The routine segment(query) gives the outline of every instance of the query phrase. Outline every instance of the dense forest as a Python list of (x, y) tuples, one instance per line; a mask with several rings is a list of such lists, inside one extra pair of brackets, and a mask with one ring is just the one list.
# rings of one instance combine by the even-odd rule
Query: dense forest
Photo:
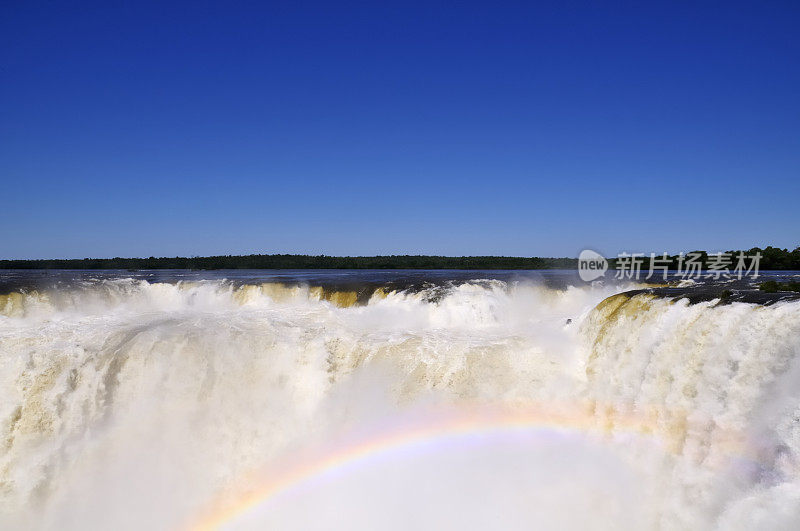
[[(565, 258), (481, 256), (460, 257), (405, 255), (345, 257), (279, 254), (269, 255), (235, 255), (200, 257), (98, 258), (27, 260), (0, 260), (0, 269), (181, 269), (204, 270), (229, 269), (483, 269), (506, 270), (537, 269), (577, 269), (577, 258)], [(800, 246), (792, 251), (769, 246), (763, 249), (753, 248), (742, 252), (751, 257), (759, 252), (761, 257), (759, 266), (761, 270), (800, 270)], [(739, 251), (729, 251), (734, 264)], [(706, 263), (709, 254), (701, 251), (702, 263)], [(678, 257), (672, 256), (673, 269), (677, 269)], [(649, 258), (644, 258), (642, 268), (649, 267)], [(615, 262), (613, 258), (609, 267), (615, 269)]]

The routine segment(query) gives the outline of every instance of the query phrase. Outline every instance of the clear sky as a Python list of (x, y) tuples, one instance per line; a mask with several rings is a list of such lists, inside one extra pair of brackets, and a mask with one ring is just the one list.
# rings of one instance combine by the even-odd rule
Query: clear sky
[(6, 1), (0, 5), (0, 175), (3, 221), (0, 225), (0, 258), (154, 256), (292, 252), (318, 254), (482, 254), (574, 256), (586, 246), (611, 255), (623, 250), (648, 252), (800, 245), (800, 4), (796, 2), (554, 2), (550, 3), (388, 2), (70, 2)]

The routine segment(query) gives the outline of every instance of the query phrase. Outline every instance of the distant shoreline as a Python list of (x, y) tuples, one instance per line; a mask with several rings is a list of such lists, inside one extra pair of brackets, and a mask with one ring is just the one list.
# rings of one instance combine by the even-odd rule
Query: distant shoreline
[(572, 258), (510, 257), (488, 256), (453, 257), (417, 255), (403, 255), (346, 257), (298, 255), (241, 255), (237, 256), (125, 258), (89, 259), (0, 260), (0, 269), (74, 269), (78, 270), (107, 269), (115, 270), (134, 269), (139, 270), (162, 269), (209, 270), (240, 269), (347, 269), (400, 270), (408, 269), (505, 270), (576, 269), (578, 259)]
[[(465, 270), (516, 270), (577, 269), (578, 258), (485, 256), (390, 255), (378, 256), (338, 256), (286, 254), (259, 254), (255, 255), (225, 255), (200, 257), (98, 258), (70, 259), (9, 260), (0, 260), (0, 269), (19, 269), (132, 270), (169, 269), (202, 270), (247, 269), (343, 269), (404, 270), (409, 269), (432, 270), (442, 269)], [(800, 246), (792, 251), (769, 246), (742, 251), (727, 251), (733, 256), (741, 252), (751, 256), (758, 252), (761, 256), (760, 270), (800, 270)], [(701, 263), (705, 265), (709, 253), (699, 251), (702, 255)], [(672, 256), (672, 269), (678, 269), (677, 256)], [(609, 268), (615, 267), (615, 259), (609, 259)], [(649, 259), (645, 258), (642, 267), (649, 267)]]

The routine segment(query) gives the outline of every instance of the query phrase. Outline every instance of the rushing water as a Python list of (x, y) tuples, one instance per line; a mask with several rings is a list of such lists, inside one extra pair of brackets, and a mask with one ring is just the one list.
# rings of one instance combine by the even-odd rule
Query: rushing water
[(580, 286), (574, 275), (560, 272), (340, 272), (4, 272), (0, 281), (0, 527), (60, 529), (175, 529), (212, 527), (290, 529), (532, 529), (797, 529), (800, 517), (800, 301), (780, 301), (767, 306), (738, 303), (671, 301), (645, 294), (619, 295), (637, 285)]

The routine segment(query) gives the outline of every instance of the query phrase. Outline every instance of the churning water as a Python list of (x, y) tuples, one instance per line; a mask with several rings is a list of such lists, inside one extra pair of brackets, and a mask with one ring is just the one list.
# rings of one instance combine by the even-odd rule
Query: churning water
[(63, 275), (46, 286), (32, 276), (6, 274), (5, 283), (30, 286), (5, 290), (0, 305), (0, 527), (58, 529), (188, 529), (192, 528), (347, 529), (797, 529), (800, 517), (800, 302), (784, 301), (769, 305), (672, 302), (649, 294), (622, 295), (635, 286), (579, 286), (545, 276), (466, 273), (339, 273), (260, 277), (254, 274), (146, 276), (135, 274)]

